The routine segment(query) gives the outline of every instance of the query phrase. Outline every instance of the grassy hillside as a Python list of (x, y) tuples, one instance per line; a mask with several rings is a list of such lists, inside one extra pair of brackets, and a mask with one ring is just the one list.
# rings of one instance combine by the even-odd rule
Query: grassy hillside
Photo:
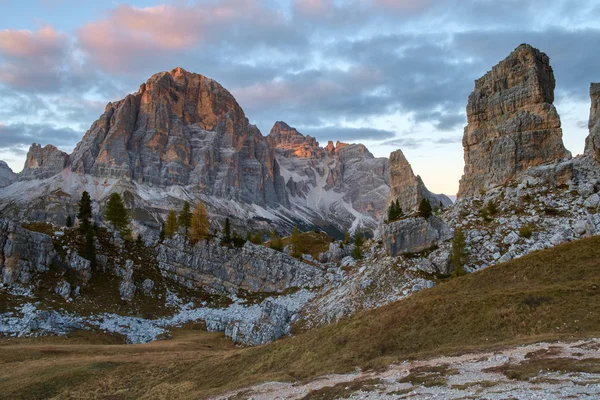
[(0, 398), (42, 398), (54, 395), (68, 399), (70, 393), (92, 397), (99, 389), (112, 395), (111, 399), (148, 398), (200, 398), (232, 388), (268, 380), (305, 380), (325, 373), (350, 371), (356, 367), (379, 368), (395, 361), (441, 353), (453, 353), (533, 341), (600, 336), (600, 236), (578, 241), (540, 252), (463, 277), (443, 283), (434, 288), (420, 292), (405, 300), (363, 313), (339, 323), (260, 347), (244, 349), (235, 348), (219, 335), (196, 331), (182, 330), (174, 340), (135, 346), (95, 344), (93, 339), (70, 341), (58, 338), (4, 341), (0, 343), (0, 362), (9, 365), (0, 370), (0, 381), (4, 390), (0, 392)]

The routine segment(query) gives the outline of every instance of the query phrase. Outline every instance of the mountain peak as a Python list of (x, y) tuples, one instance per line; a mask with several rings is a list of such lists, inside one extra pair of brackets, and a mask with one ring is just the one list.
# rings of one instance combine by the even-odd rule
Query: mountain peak
[(274, 147), (282, 151), (288, 156), (294, 156), (300, 158), (320, 158), (323, 154), (323, 149), (319, 147), (319, 143), (315, 139), (309, 135), (304, 135), (283, 121), (277, 121), (274, 125), (269, 134), (268, 137)]

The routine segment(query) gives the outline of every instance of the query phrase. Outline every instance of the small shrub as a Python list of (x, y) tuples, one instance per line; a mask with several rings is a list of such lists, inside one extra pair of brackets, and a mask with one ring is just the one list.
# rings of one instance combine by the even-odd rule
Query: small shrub
[(278, 236), (275, 230), (271, 230), (271, 236), (269, 246), (271, 249), (282, 252), (284, 247), (281, 237)]
[(234, 232), (232, 236), (232, 243), (234, 247), (239, 248), (243, 247), (247, 240), (241, 236), (236, 232)]
[(254, 244), (258, 245), (262, 245), (263, 243), (262, 234), (259, 232), (257, 232), (251, 236), (251, 242)]
[(496, 203), (491, 200), (489, 200), (486, 206), (488, 211), (489, 215), (494, 215), (498, 213), (498, 208), (496, 204)]
[(527, 224), (521, 227), (519, 231), (519, 235), (524, 238), (528, 238), (527, 239), (531, 238), (531, 237), (533, 233), (533, 228), (531, 225)]
[(489, 216), (489, 212), (486, 206), (480, 210), (480, 215), (485, 222), (491, 222), (492, 220), (493, 219)]
[(547, 215), (556, 216), (560, 214), (560, 212), (558, 209), (551, 207), (546, 207), (544, 210), (545, 214)]

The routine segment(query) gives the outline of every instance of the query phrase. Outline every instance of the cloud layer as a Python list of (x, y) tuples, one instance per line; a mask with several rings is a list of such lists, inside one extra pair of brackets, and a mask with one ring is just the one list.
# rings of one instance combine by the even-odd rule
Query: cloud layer
[[(599, 5), (593, 0), (581, 0), (574, 8), (571, 1), (513, 0), (418, 1), (398, 0), (202, 0), (137, 6), (122, 4), (104, 9), (100, 14), (71, 30), (45, 24), (29, 30), (7, 29), (0, 31), (0, 133), (6, 139), (0, 143), (0, 151), (25, 145), (29, 139), (71, 147), (102, 110), (102, 105), (133, 91), (153, 73), (178, 66), (212, 77), (232, 91), (250, 118), (266, 135), (275, 120), (282, 120), (322, 140), (368, 141), (386, 151), (393, 145), (424, 152), (430, 146), (447, 146), (456, 151), (465, 122), (464, 109), (474, 81), (524, 41), (540, 48), (550, 56), (557, 80), (557, 97), (562, 103), (587, 101), (589, 82), (599, 79), (600, 53), (593, 50), (600, 41)], [(35, 15), (37, 24), (45, 15)]]

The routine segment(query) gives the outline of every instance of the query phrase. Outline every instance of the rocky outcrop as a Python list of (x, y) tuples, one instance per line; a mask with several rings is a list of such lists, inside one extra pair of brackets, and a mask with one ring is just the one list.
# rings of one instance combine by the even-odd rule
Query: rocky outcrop
[(299, 261), (285, 254), (263, 246), (252, 245), (249, 241), (241, 248), (230, 248), (222, 246), (215, 241), (202, 241), (191, 248), (186, 238), (177, 235), (173, 238), (166, 240), (157, 247), (157, 258), (161, 272), (169, 278), (191, 288), (201, 288), (211, 289), (218, 293), (236, 292), (239, 288), (256, 292), (276, 292), (295, 287), (316, 287), (322, 285), (324, 280), (324, 272), (319, 268)]
[(0, 161), (0, 188), (5, 187), (11, 184), (15, 181), (17, 180), (18, 175), (14, 173), (7, 163), (1, 160)]
[(555, 83), (554, 75), (547, 55), (528, 45), (521, 45), (489, 72), (475, 82), (475, 88), (469, 97), (467, 108), (468, 125), (465, 129), (463, 140), (465, 167), (458, 194), (460, 198), (468, 197), (496, 186), (505, 184), (521, 172), (530, 167), (554, 162), (560, 159), (570, 158), (570, 154), (563, 145), (560, 118), (553, 104)]
[(590, 92), (591, 103), (589, 121), (588, 128), (589, 126), (589, 135), (586, 139), (585, 148), (585, 154), (591, 156), (598, 162), (600, 162), (600, 83), (591, 83)]
[(409, 213), (417, 210), (420, 203), (423, 198), (428, 199), (432, 207), (436, 207), (443, 208), (453, 203), (446, 195), (437, 195), (429, 191), (425, 186), (420, 176), (414, 174), (411, 166), (400, 149), (390, 153), (389, 164), (389, 172), (390, 192), (389, 201), (398, 201), (404, 213)]
[(40, 144), (33, 143), (30, 147), (23, 170), (19, 175), (19, 180), (45, 179), (49, 178), (59, 173), (67, 166), (69, 159), (69, 155), (52, 145), (48, 145), (42, 148)]
[(105, 112), (90, 128), (71, 156), (72, 168), (75, 172), (101, 177), (124, 178), (137, 182), (162, 187), (174, 185), (195, 185), (205, 194), (268, 206), (286, 205), (286, 194), (277, 172), (277, 165), (270, 147), (257, 128), (249, 123), (243, 111), (231, 94), (214, 80), (177, 68), (169, 72), (162, 72), (151, 77), (136, 93), (129, 95), (124, 99), (107, 105)]
[[(472, 271), (517, 258), (529, 253), (558, 245), (573, 240), (596, 235), (600, 230), (600, 169), (592, 157), (577, 157), (563, 162), (530, 168), (506, 187), (497, 187), (471, 198), (467, 198), (445, 211), (442, 217), (452, 228), (464, 230), (467, 250), (470, 259), (466, 266), (467, 271)], [(490, 203), (494, 203), (496, 211), (493, 215), (481, 216), (481, 205)]]
[(427, 219), (423, 218), (408, 218), (382, 225), (380, 234), (382, 239), (385, 252), (390, 256), (395, 257), (403, 254), (412, 253), (416, 253), (433, 248), (440, 243), (451, 239), (452, 233), (448, 226), (439, 218), (433, 216)]
[(21, 227), (17, 221), (2, 219), (0, 222), (0, 266), (2, 274), (2, 283), (8, 285), (15, 283), (27, 284), (31, 282), (34, 274), (48, 271), (50, 266), (57, 256), (50, 236), (40, 233), (30, 231)]

